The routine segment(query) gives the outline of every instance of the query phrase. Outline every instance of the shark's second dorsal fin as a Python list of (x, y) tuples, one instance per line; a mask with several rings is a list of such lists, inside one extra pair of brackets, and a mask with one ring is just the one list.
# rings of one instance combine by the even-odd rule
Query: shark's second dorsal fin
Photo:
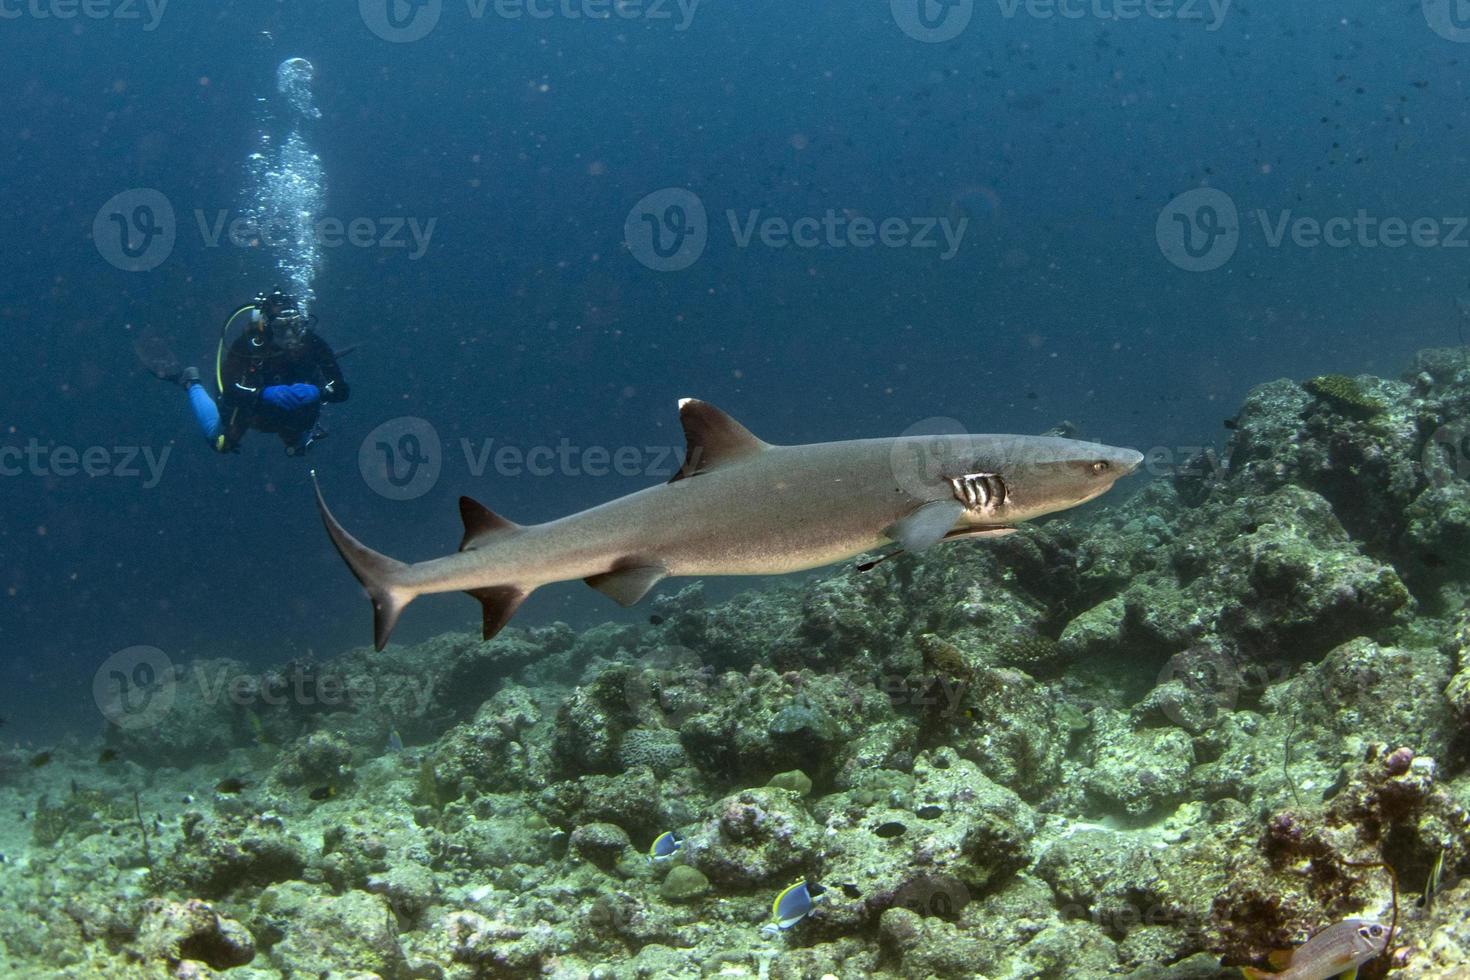
[(670, 482), (688, 478), (746, 458), (767, 448), (769, 444), (759, 439), (732, 417), (710, 404), (693, 398), (684, 398), (679, 401), (680, 420), (686, 437), (686, 456), (682, 467)]
[(464, 533), (459, 550), (464, 551), (481, 545), (487, 540), (497, 536), (519, 530), (520, 526), (502, 517), (468, 496), (461, 496), (459, 501), (461, 517), (464, 525)]

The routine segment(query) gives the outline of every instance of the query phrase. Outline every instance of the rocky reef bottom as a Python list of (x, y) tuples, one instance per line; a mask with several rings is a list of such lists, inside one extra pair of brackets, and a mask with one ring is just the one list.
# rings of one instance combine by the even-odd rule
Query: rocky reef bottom
[(1362, 966), (1362, 977), (1470, 978), (1470, 752), (1470, 365), (1463, 350), (1424, 351), (1403, 379), (1323, 378), (1259, 386), (1231, 421), (1229, 446), (1161, 468), (1131, 496), (989, 543), (959, 543), (708, 604), (698, 583), (654, 600), (647, 624), (510, 629), (489, 643), (467, 635), (260, 670), (227, 660), (199, 660), (165, 672), (96, 742), (0, 751), (0, 797), (14, 817), (0, 828), (0, 969), (15, 976), (120, 977), (644, 978), (713, 976), (1179, 980), (1231, 976), (1349, 916), (1396, 926), (1386, 952)]

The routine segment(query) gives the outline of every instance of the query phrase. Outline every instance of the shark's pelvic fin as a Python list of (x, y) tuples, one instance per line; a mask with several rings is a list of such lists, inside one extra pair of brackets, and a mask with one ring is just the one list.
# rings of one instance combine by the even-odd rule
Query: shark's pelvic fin
[(460, 513), (464, 526), (464, 534), (459, 548), (461, 552), (482, 546), (486, 541), (503, 534), (520, 530), (520, 526), (502, 517), (470, 497), (461, 496), (459, 500)]
[(384, 648), (403, 609), (415, 596), (415, 592), (398, 584), (398, 580), (407, 566), (403, 563), (376, 552), (361, 543), (343, 528), (327, 507), (313, 471), (311, 475), (321, 518), (334, 545), (372, 601), (374, 612), (374, 632), (375, 648), (380, 651)]
[(1006, 536), (1017, 532), (1018, 528), (1011, 526), (995, 525), (956, 529), (945, 535), (945, 540), (954, 540), (964, 538), (980, 537), (989, 538)]
[(686, 455), (682, 468), (669, 482), (676, 482), (742, 459), (768, 448), (769, 444), (759, 439), (732, 417), (710, 404), (691, 398), (684, 398), (679, 401), (680, 420), (686, 437)]
[(586, 584), (608, 596), (624, 607), (632, 606), (645, 597), (650, 590), (668, 575), (667, 569), (657, 564), (640, 564), (619, 568), (584, 579)]
[(483, 615), (482, 636), (485, 641), (493, 638), (508, 622), (529, 593), (515, 586), (497, 586), (471, 590), (466, 593), (481, 602)]
[(940, 500), (927, 503), (899, 520), (884, 533), (907, 551), (919, 551), (942, 540), (954, 527), (965, 507), (956, 500)]

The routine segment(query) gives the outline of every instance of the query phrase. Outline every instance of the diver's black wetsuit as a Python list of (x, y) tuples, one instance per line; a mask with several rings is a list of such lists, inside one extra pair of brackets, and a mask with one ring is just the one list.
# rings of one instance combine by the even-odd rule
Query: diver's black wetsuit
[[(292, 350), (251, 330), (235, 340), (227, 351), (221, 373), (222, 389), (219, 400), (219, 430), (210, 440), (219, 452), (235, 451), (248, 429), (278, 434), (289, 450), (302, 450), (315, 428), (322, 402), (343, 402), (349, 397), (349, 389), (331, 347), (313, 331), (307, 330), (299, 346)], [(268, 389), (310, 385), (319, 390), (319, 397), (307, 399), (285, 408), (277, 400), (264, 395)]]

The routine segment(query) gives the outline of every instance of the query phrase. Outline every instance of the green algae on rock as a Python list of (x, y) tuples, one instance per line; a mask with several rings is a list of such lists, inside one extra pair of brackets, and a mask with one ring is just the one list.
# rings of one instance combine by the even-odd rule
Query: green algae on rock
[(1304, 385), (1307, 390), (1337, 410), (1356, 417), (1366, 419), (1379, 415), (1387, 410), (1387, 406), (1367, 392), (1359, 382), (1352, 378), (1341, 375), (1321, 375), (1308, 380)]

